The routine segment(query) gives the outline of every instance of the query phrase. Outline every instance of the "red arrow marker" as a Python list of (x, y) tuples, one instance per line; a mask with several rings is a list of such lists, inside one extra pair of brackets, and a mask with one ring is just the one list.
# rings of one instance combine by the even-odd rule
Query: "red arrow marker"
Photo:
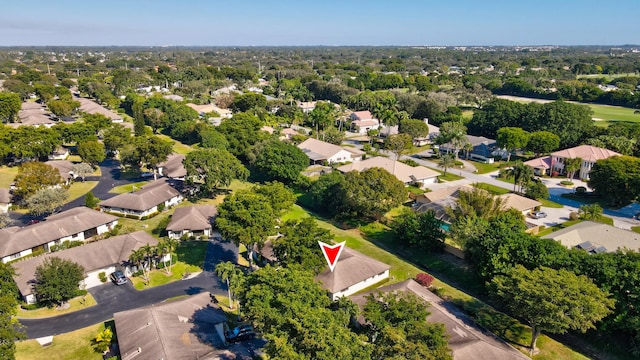
[(318, 241), (318, 243), (321, 248), (325, 258), (330, 268), (330, 271), (333, 272), (338, 260), (346, 242), (344, 242), (334, 245), (329, 245), (325, 243)]

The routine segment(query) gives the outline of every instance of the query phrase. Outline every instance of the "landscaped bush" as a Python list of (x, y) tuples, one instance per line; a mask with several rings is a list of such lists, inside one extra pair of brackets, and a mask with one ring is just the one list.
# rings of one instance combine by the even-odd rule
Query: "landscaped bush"
[(400, 162), (406, 164), (410, 166), (415, 167), (419, 166), (419, 164), (415, 161), (411, 159), (402, 159), (404, 160), (400, 160)]
[(25, 310), (29, 311), (34, 310), (41, 308), (41, 305), (37, 303), (33, 304), (22, 304), (20, 307)]
[(464, 165), (463, 162), (456, 160), (455, 162), (454, 160), (454, 165), (457, 166), (462, 166)]
[(105, 283), (107, 281), (107, 277), (105, 272), (100, 272), (98, 275), (99, 278), (102, 283)]
[(561, 185), (570, 186), (574, 185), (574, 183), (568, 180), (564, 180), (560, 182)]
[(419, 273), (418, 275), (417, 273), (415, 280), (420, 284), (428, 288), (431, 287), (432, 284), (434, 280), (434, 277), (426, 273)]
[(570, 212), (569, 216), (569, 220), (574, 221), (579, 219), (579, 217), (578, 213), (574, 212)]
[(162, 203), (158, 205), (157, 208), (159, 212), (162, 212), (165, 208), (165, 206), (166, 208), (165, 203)]
[(84, 296), (88, 294), (88, 291), (86, 290), (85, 290), (80, 289), (76, 290), (74, 295), (75, 297)]

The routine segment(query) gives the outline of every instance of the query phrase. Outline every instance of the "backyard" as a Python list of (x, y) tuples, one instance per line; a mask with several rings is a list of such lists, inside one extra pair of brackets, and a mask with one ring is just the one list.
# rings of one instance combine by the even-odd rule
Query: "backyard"
[[(88, 360), (103, 360), (102, 353), (95, 352), (91, 346), (91, 342), (99, 332), (104, 329), (106, 323), (100, 323), (71, 332), (55, 336), (51, 345), (47, 346), (42, 346), (35, 340), (30, 340), (20, 341), (16, 343), (16, 360), (40, 360), (44, 359), (67, 360), (75, 360), (79, 359)], [(106, 324), (114, 323), (111, 321)]]

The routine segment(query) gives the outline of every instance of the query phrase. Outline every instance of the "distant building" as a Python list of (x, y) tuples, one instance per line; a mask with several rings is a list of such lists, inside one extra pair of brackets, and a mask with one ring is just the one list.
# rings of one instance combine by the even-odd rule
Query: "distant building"
[(349, 119), (351, 122), (350, 128), (352, 132), (358, 133), (363, 135), (367, 134), (369, 130), (376, 130), (380, 129), (380, 120), (373, 118), (372, 114), (368, 111), (357, 111), (359, 112), (354, 112), (349, 115)]
[(355, 148), (342, 147), (322, 141), (310, 138), (296, 146), (300, 149), (310, 158), (310, 165), (327, 163), (328, 164), (357, 161), (361, 159), (364, 152)]
[(619, 153), (606, 149), (588, 145), (583, 145), (555, 152), (551, 154), (551, 171), (563, 174), (565, 173), (564, 167), (566, 159), (571, 159), (580, 158), (582, 161), (579, 172), (575, 173), (579, 176), (579, 179), (589, 179), (589, 175), (592, 168), (596, 161), (606, 159), (610, 157), (622, 155)]
[(422, 188), (429, 184), (437, 183), (440, 173), (423, 166), (419, 166), (413, 167), (397, 161), (384, 157), (378, 156), (338, 167), (337, 170), (346, 173), (350, 171), (363, 171), (367, 169), (376, 167), (384, 169), (393, 175), (400, 181), (406, 185), (415, 185)]
[(119, 123), (123, 122), (123, 118), (121, 115), (117, 114), (97, 103), (89, 99), (83, 98), (77, 98), (81, 105), (79, 111), (89, 114), (100, 114), (105, 116), (115, 123)]
[(132, 217), (140, 219), (146, 216), (154, 215), (160, 211), (158, 207), (161, 206), (168, 208), (176, 205), (182, 201), (183, 197), (180, 192), (173, 187), (165, 180), (161, 179), (150, 183), (144, 186), (139, 190), (134, 192), (121, 194), (109, 199), (100, 202), (99, 205), (102, 211), (129, 217)]

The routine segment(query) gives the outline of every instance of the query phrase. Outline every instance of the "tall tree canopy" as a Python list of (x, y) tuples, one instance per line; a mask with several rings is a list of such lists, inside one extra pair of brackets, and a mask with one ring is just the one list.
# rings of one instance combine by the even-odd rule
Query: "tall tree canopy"
[(270, 179), (282, 181), (289, 184), (297, 181), (301, 175), (301, 171), (305, 169), (309, 164), (309, 160), (306, 154), (295, 145), (281, 141), (275, 138), (258, 143), (253, 147), (248, 155), (250, 163), (267, 175)]
[(246, 113), (240, 113), (238, 114), (234, 114), (233, 118), (224, 120), (217, 129), (225, 136), (229, 144), (229, 151), (236, 156), (242, 159), (246, 158), (248, 150), (255, 144), (267, 138), (267, 132), (261, 131), (262, 125), (261, 121), (254, 115)]
[(589, 186), (594, 190), (596, 194), (610, 200), (608, 201), (614, 206), (624, 205), (636, 199), (640, 196), (640, 159), (628, 156), (617, 156), (606, 159), (597, 161), (593, 166), (590, 172)]
[(578, 330), (582, 332), (595, 327), (595, 323), (602, 319), (612, 311), (614, 300), (609, 298), (609, 294), (601, 290), (586, 276), (579, 276), (567, 270), (555, 270), (550, 268), (542, 267), (530, 271), (518, 264), (507, 274), (494, 277), (491, 281), (489, 288), (494, 297), (518, 316), (523, 318), (531, 325), (532, 333), (530, 348), (532, 352), (536, 350), (536, 340), (542, 331), (559, 334), (564, 333), (568, 330)]
[(14, 93), (2, 91), (0, 94), (0, 122), (5, 123), (11, 123), (15, 121), (17, 115), (21, 108), (21, 99), (19, 95)]
[(317, 242), (332, 243), (333, 236), (330, 231), (319, 227), (314, 219), (310, 217), (306, 217), (300, 221), (292, 220), (287, 221), (280, 229), (281, 236), (273, 241), (273, 252), (279, 263), (285, 266), (301, 266), (302, 269), (310, 270), (317, 274), (326, 266), (325, 260), (321, 250)]
[(515, 127), (506, 127), (500, 128), (497, 132), (497, 144), (502, 148), (506, 148), (508, 156), (507, 161), (510, 161), (511, 156), (513, 151), (517, 149), (521, 149), (525, 148), (528, 142), (529, 138), (529, 133), (521, 128)]
[(43, 262), (36, 268), (34, 290), (36, 294), (38, 301), (45, 304), (58, 305), (74, 297), (77, 292), (79, 284), (84, 278), (84, 268), (80, 265), (70, 260), (64, 259), (57, 257), (50, 257), (43, 260)]
[(15, 194), (24, 198), (28, 198), (39, 190), (64, 183), (59, 171), (51, 166), (41, 162), (27, 162), (20, 165), (15, 181), (16, 190), (13, 190)]
[(211, 194), (223, 187), (229, 186), (233, 179), (246, 180), (249, 174), (248, 171), (236, 157), (224, 149), (212, 148), (192, 151), (186, 157), (183, 163), (187, 173), (187, 182), (194, 184), (201, 184), (201, 189), (206, 194)]

